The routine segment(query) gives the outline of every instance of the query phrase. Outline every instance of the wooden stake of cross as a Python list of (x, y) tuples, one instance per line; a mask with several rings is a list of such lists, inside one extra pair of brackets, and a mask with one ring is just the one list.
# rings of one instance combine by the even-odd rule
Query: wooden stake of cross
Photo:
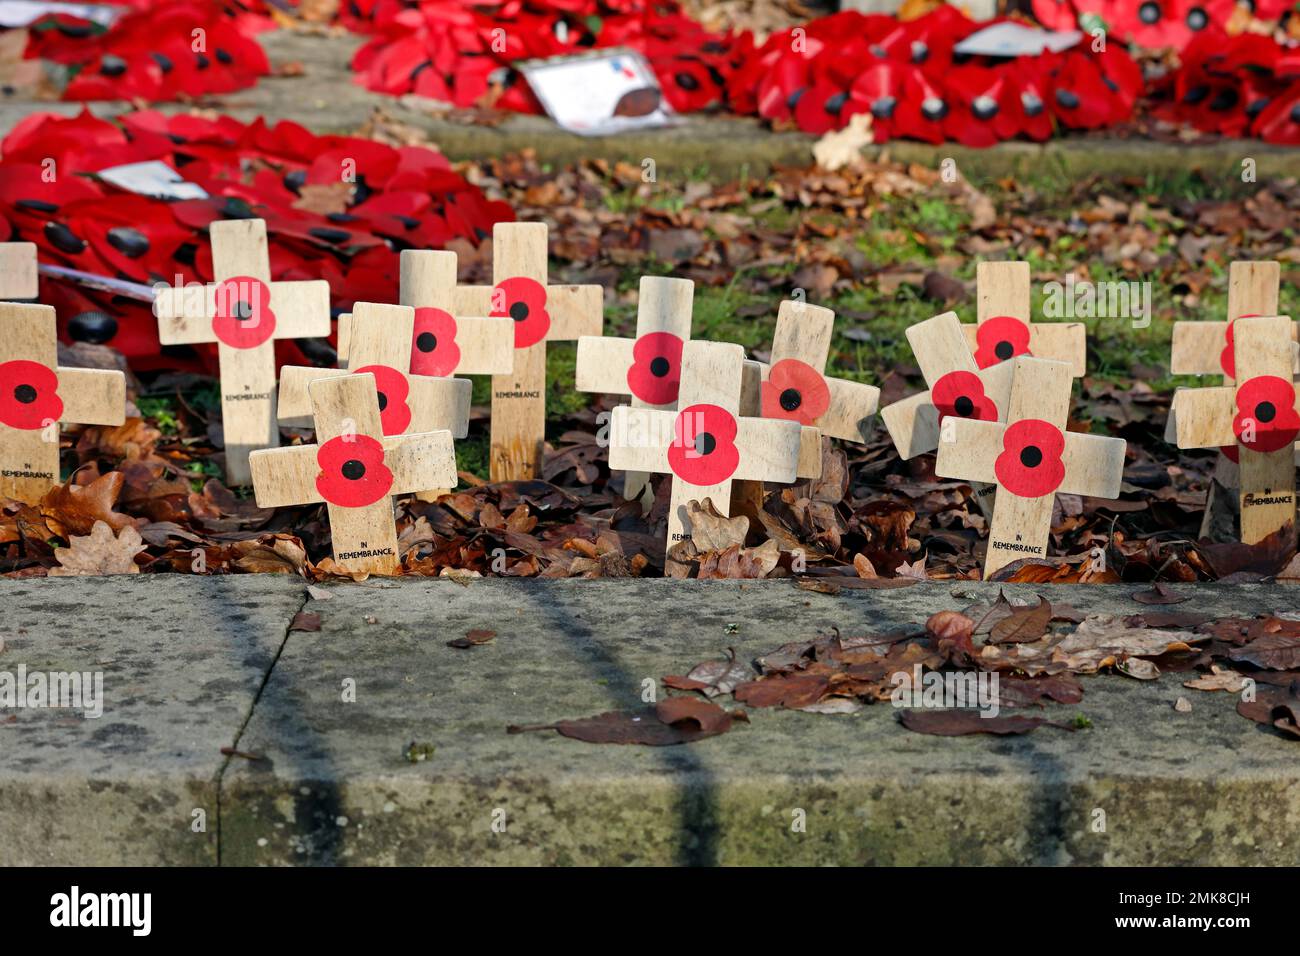
[(935, 470), (942, 477), (997, 485), (984, 568), (986, 578), (1016, 559), (1046, 556), (1055, 494), (1061, 493), (1114, 499), (1119, 495), (1127, 443), (1122, 439), (1065, 431), (1071, 394), (1071, 370), (1068, 364), (1021, 356), (1014, 360), (1013, 381), (1005, 424), (949, 416), (942, 425)]
[(263, 509), (326, 502), (329, 516), (334, 560), (343, 570), (354, 573), (392, 574), (400, 565), (392, 496), (425, 488), (450, 486), (456, 482), (456, 464), (452, 436), (447, 430), (399, 436), (383, 436), (375, 377), (367, 373), (320, 380), (309, 385), (318, 444), (254, 451), (250, 457), (256, 501)]
[(0, 302), (0, 498), (10, 498), (36, 505), (45, 493), (60, 481), (59, 422), (99, 425), (121, 425), (125, 417), (125, 377), (120, 371), (58, 367), (56, 317), (54, 307)]
[(0, 299), (12, 300), (17, 299), (34, 299), (38, 297), (37, 246), (30, 242), (0, 243)]
[[(643, 276), (640, 281), (635, 338), (584, 336), (578, 339), (575, 379), (577, 391), (630, 395), (631, 408), (676, 409), (682, 370), (682, 347), (691, 337), (693, 295), (693, 281), (678, 278)], [(636, 500), (648, 489), (649, 473), (630, 470), (624, 474), (624, 498)], [(652, 499), (642, 503), (648, 511)]]
[(731, 485), (734, 480), (793, 482), (798, 477), (817, 477), (820, 473), (820, 431), (783, 420), (739, 416), (744, 360), (743, 348), (735, 344), (691, 341), (684, 344), (677, 411), (617, 406), (610, 420), (610, 467), (614, 469), (673, 474), (667, 532), (669, 546), (690, 537), (690, 524), (685, 505), (709, 497), (721, 515), (730, 515)]
[(1234, 324), (1235, 384), (1215, 387), (1181, 389), (1174, 395), (1178, 447), (1188, 448), (1236, 446), (1239, 458), (1241, 541), (1252, 544), (1289, 525), (1294, 535), (1295, 505), (1295, 439), (1300, 429), (1300, 418), (1293, 377), (1292, 322), (1286, 316), (1238, 318)]
[[(514, 369), (514, 322), (508, 317), (473, 317), (456, 313), (457, 257), (455, 251), (403, 250), (400, 255), (400, 304), (415, 308), (415, 329), (411, 352), (411, 372), (422, 375), (508, 374)], [(353, 325), (351, 314), (343, 314), (338, 319), (338, 354), (341, 365), (349, 360)]]
[(980, 367), (985, 368), (1020, 354), (1070, 364), (1073, 377), (1082, 377), (1086, 370), (1086, 325), (1075, 322), (1032, 322), (1030, 268), (1028, 262), (982, 262), (977, 265), (977, 324), (963, 326), (963, 331)]
[(515, 351), (513, 372), (492, 376), (490, 475), (492, 481), (528, 480), (540, 473), (545, 429), (546, 343), (601, 334), (603, 323), (603, 287), (596, 285), (548, 285), (548, 232), (545, 223), (499, 223), (494, 226), (493, 253), (494, 287), (458, 286), (454, 291), (454, 315), (510, 316), (515, 321)]
[(204, 287), (163, 289), (154, 301), (162, 345), (218, 343), (227, 480), (232, 485), (246, 485), (251, 478), (247, 456), (254, 450), (280, 445), (275, 410), (276, 372), (274, 339), (325, 337), (330, 333), (329, 286), (325, 280), (271, 282), (265, 221), (259, 220), (216, 221), (209, 225), (215, 282)]
[[(359, 302), (354, 305), (350, 358), (347, 370), (286, 366), (281, 369), (278, 408), (279, 422), (292, 427), (309, 427), (314, 416), (309, 390), (312, 382), (358, 372), (373, 372), (379, 385), (379, 400), (387, 434), (409, 434), (448, 429), (456, 439), (467, 435), (472, 383), (468, 380), (410, 374), (414, 312), (412, 307)], [(399, 394), (404, 387), (407, 395)]]

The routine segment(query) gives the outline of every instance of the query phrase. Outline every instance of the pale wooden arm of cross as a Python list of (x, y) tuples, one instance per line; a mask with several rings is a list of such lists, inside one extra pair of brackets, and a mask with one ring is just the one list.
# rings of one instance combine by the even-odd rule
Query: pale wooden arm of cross
[[(266, 452), (256, 452), (252, 457), (257, 506), (264, 508), (288, 507), (323, 503), (324, 499), (316, 489), (315, 479), (320, 470), (317, 461), (318, 445), (299, 445)], [(386, 436), (380, 439), (385, 451), (385, 463), (394, 474), (393, 494), (411, 494), (422, 491), (431, 474), (438, 487), (454, 486), (458, 478), (454, 464), (454, 446), (449, 431), (436, 431), (402, 436)], [(430, 472), (430, 462), (438, 464), (438, 470)], [(272, 473), (277, 477), (276, 483), (270, 480)]]
[[(796, 465), (801, 449), (801, 427), (796, 423), (773, 419), (742, 418), (738, 418), (736, 443), (739, 453), (739, 465), (731, 480), (744, 480), (792, 483), (798, 478)], [(629, 406), (616, 406), (611, 415), (610, 468), (617, 470), (634, 470), (655, 473), (669, 473), (668, 450), (674, 436), (676, 412), (651, 409), (636, 409)], [(816, 429), (808, 429), (815, 435)]]
[[(460, 359), (454, 374), (505, 374), (513, 369), (513, 322), (509, 318), (480, 316), (454, 316), (457, 327), (456, 344), (460, 351)], [(336, 325), (337, 335), (337, 353), (340, 365), (345, 367), (349, 364), (354, 321), (352, 313), (339, 314)]]
[[(1117, 498), (1121, 488), (1126, 442), (1121, 439), (1068, 431), (1064, 433), (1065, 445), (1061, 458), (1065, 468), (1065, 478), (1055, 493), (1111, 499)], [(1003, 423), (951, 418), (951, 441), (939, 442), (937, 472), (945, 475), (960, 469), (962, 480), (996, 484), (995, 462), (1003, 452), (1002, 436), (1007, 426)]]
[(0, 299), (35, 299), (39, 295), (37, 257), (37, 246), (30, 242), (8, 242), (0, 244)]
[[(217, 342), (211, 323), (216, 314), (216, 293), (220, 283), (212, 283), (202, 286), (191, 286), (180, 289), (169, 287), (159, 289), (154, 306), (159, 323), (159, 338), (162, 345), (200, 344)], [(330, 331), (328, 282), (323, 279), (267, 283), (270, 293), (270, 307), (277, 321), (272, 337), (276, 339), (326, 337)]]

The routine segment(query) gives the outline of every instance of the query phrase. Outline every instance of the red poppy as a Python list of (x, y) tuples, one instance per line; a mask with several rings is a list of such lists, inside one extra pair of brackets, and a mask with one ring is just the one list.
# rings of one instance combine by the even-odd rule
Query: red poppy
[(1003, 450), (995, 462), (995, 473), (999, 486), (1020, 497), (1037, 498), (1054, 493), (1064, 480), (1065, 468), (1061, 458), (1065, 445), (1064, 435), (1051, 423), (1036, 419), (1023, 419), (1009, 425), (1003, 432)]
[(986, 368), (1019, 355), (1031, 355), (1029, 348), (1031, 335), (1028, 324), (1014, 316), (994, 316), (976, 326), (977, 348), (974, 355), (977, 364), (981, 369)]
[(1292, 382), (1278, 376), (1258, 376), (1241, 384), (1236, 391), (1237, 412), (1233, 422), (1233, 430), (1240, 444), (1257, 452), (1274, 452), (1292, 445), (1300, 431), (1300, 416), (1295, 409), (1296, 392)]
[(415, 317), (411, 357), (411, 373), (419, 375), (445, 377), (453, 374), (458, 366), (461, 358), (461, 353), (456, 341), (458, 328), (455, 318), (445, 310), (427, 307), (415, 309)]
[(394, 479), (392, 472), (385, 464), (383, 446), (378, 440), (366, 435), (342, 435), (329, 440), (317, 449), (317, 461), (320, 471), (316, 478), (316, 487), (321, 496), (331, 504), (343, 507), (356, 508), (368, 506), (390, 494)]
[(386, 435), (399, 435), (404, 433), (410, 425), (412, 413), (407, 402), (410, 386), (407, 376), (392, 367), (381, 365), (369, 365), (355, 370), (356, 373), (372, 373), (375, 378), (383, 432)]
[(786, 359), (773, 364), (767, 381), (761, 384), (761, 409), (763, 417), (785, 419), (798, 422), (806, 426), (811, 425), (828, 410), (830, 402), (830, 393), (824, 377), (807, 363), (794, 359)]
[(945, 123), (951, 112), (950, 106), (941, 88), (918, 69), (913, 69), (905, 78), (903, 98), (894, 116), (894, 130), (897, 135), (917, 139), (937, 146), (945, 141), (947, 127)]
[(509, 317), (515, 321), (515, 349), (526, 348), (543, 341), (550, 327), (550, 316), (546, 309), (547, 299), (547, 287), (529, 277), (511, 277), (497, 284), (492, 295), (492, 317)]
[(233, 348), (250, 349), (262, 345), (273, 336), (277, 320), (270, 307), (271, 291), (267, 284), (253, 277), (239, 276), (225, 280), (218, 284), (215, 294), (216, 313), (212, 321), (213, 331), (219, 341)]
[(55, 372), (43, 364), (27, 360), (14, 360), (0, 364), (0, 423), (16, 429), (35, 430), (44, 427), (47, 422), (58, 422), (63, 413), (63, 402), (57, 393), (58, 379)]
[(1251, 130), (1266, 142), (1288, 145), (1300, 145), (1300, 81), (1293, 81), (1284, 94), (1274, 98), (1258, 115)]
[[(1225, 332), (1225, 345), (1220, 355), (1220, 364), (1225, 375), (1230, 378), (1235, 378), (1234, 328), (1235, 320), (1228, 322)], [(1237, 318), (1249, 318), (1258, 317), (1256, 313), (1241, 315)]]
[(822, 78), (803, 91), (794, 110), (794, 117), (799, 128), (805, 132), (820, 135), (843, 126), (847, 117), (842, 113), (849, 94), (841, 85), (828, 78)]
[(894, 127), (894, 115), (903, 94), (904, 78), (909, 68), (890, 61), (871, 63), (852, 84), (849, 98), (843, 112), (846, 119), (856, 113), (870, 112), (872, 116), (873, 142), (885, 142), (892, 138)]
[(628, 368), (627, 381), (630, 392), (633, 396), (651, 405), (670, 405), (677, 401), (680, 383), (683, 342), (681, 338), (671, 333), (661, 331), (639, 336), (633, 346), (633, 364)]
[(976, 420), (997, 421), (998, 410), (994, 401), (985, 394), (983, 383), (979, 376), (969, 371), (959, 370), (947, 373), (937, 380), (930, 392), (932, 403), (940, 413), (940, 422), (949, 415)]
[(739, 464), (739, 452), (735, 445), (738, 427), (735, 417), (725, 409), (711, 404), (697, 404), (680, 411), (674, 423), (674, 439), (668, 450), (669, 465), (675, 475), (690, 484), (701, 486), (716, 485), (729, 479), (735, 472)]

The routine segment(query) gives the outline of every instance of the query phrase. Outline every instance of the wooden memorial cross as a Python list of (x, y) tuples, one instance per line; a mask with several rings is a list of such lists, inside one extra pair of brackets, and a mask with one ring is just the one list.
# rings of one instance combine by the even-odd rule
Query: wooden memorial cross
[(0, 299), (10, 300), (21, 299), (34, 299), (38, 297), (37, 246), (32, 242), (6, 242), (0, 244)]
[(1030, 268), (1028, 262), (982, 262), (977, 265), (977, 324), (962, 326), (978, 366), (982, 369), (1022, 354), (1070, 364), (1072, 377), (1082, 377), (1086, 370), (1086, 325), (1076, 322), (1032, 322)]
[(250, 459), (257, 504), (265, 508), (327, 503), (334, 561), (347, 572), (391, 574), (400, 566), (392, 496), (428, 488), (453, 486), (457, 476), (453, 440), (448, 430), (388, 437), (383, 433), (375, 377), (367, 372), (315, 381), (309, 385), (317, 444), (254, 451)]
[[(400, 305), (415, 308), (409, 371), (416, 375), (444, 377), (460, 374), (507, 374), (513, 370), (515, 325), (509, 317), (468, 317), (455, 312), (457, 257), (455, 252), (428, 250), (403, 250), (400, 255)], [(338, 354), (341, 365), (349, 360), (351, 348), (352, 315), (344, 314), (338, 320)]]
[(122, 371), (58, 367), (57, 363), (56, 310), (50, 306), (0, 302), (0, 498), (10, 498), (36, 505), (46, 492), (60, 481), (59, 422), (99, 425), (121, 425), (125, 417), (125, 378)]
[(545, 430), (546, 342), (576, 339), (585, 335), (601, 335), (603, 320), (603, 287), (596, 285), (548, 285), (548, 232), (545, 223), (499, 223), (494, 226), (493, 250), (494, 286), (460, 286), (453, 289), (454, 315), (506, 316), (514, 319), (515, 351), (512, 373), (493, 375), (489, 474), (492, 481), (527, 480), (540, 474)]
[(1174, 396), (1178, 448), (1235, 447), (1239, 462), (1239, 496), (1241, 516), (1241, 540), (1250, 545), (1289, 525), (1294, 535), (1295, 503), (1295, 441), (1300, 432), (1300, 418), (1294, 381), (1292, 338), (1296, 328), (1288, 317), (1240, 317), (1233, 324), (1233, 385), (1180, 389)]
[(314, 415), (309, 391), (310, 383), (347, 374), (370, 373), (376, 378), (384, 435), (396, 435), (448, 429), (456, 439), (467, 435), (472, 384), (468, 379), (426, 376), (410, 373), (415, 309), (405, 306), (359, 302), (354, 305), (349, 366), (346, 370), (293, 366), (282, 367), (278, 403), (279, 422), (294, 427), (310, 427)]
[[(1243, 317), (1274, 316), (1279, 312), (1280, 264), (1275, 261), (1235, 261), (1230, 264), (1226, 321), (1183, 321), (1174, 323), (1171, 350), (1171, 373), (1178, 375), (1222, 375), (1223, 386), (1231, 386), (1234, 381), (1233, 327), (1236, 320)], [(1237, 449), (1235, 442), (1227, 446), (1217, 462), (1215, 477), (1224, 487), (1236, 487), (1239, 481), (1236, 464)], [(1177, 444), (1177, 417), (1172, 405), (1164, 436), (1169, 444)], [(1294, 324), (1291, 329), (1291, 340), (1297, 339), (1297, 330)]]
[(280, 445), (275, 408), (276, 378), (274, 339), (327, 337), (331, 328), (328, 283), (323, 280), (272, 282), (264, 220), (218, 220), (209, 225), (215, 282), (204, 287), (162, 290), (154, 302), (162, 345), (217, 343), (220, 373), (227, 481), (233, 485), (246, 485), (250, 479), (248, 456), (253, 450)]
[(667, 533), (670, 546), (691, 536), (686, 503), (710, 498), (721, 515), (731, 515), (731, 485), (734, 480), (793, 482), (798, 477), (820, 476), (820, 432), (791, 421), (739, 416), (745, 352), (739, 345), (698, 341), (684, 343), (677, 411), (619, 406), (613, 410), (610, 432), (610, 465), (611, 469), (673, 474)]
[(1114, 498), (1119, 495), (1126, 450), (1125, 440), (1065, 431), (1071, 394), (1071, 369), (1068, 364), (1023, 356), (1016, 358), (1005, 424), (952, 416), (945, 419), (941, 431), (935, 470), (941, 477), (997, 484), (984, 567), (985, 578), (1016, 559), (1046, 556), (1055, 493)]
[[(640, 281), (635, 338), (585, 336), (578, 338), (575, 380), (577, 390), (630, 396), (631, 407), (670, 410), (676, 409), (682, 371), (682, 350), (692, 331), (693, 281), (678, 278), (643, 276)], [(624, 475), (624, 497), (630, 501), (639, 498), (648, 488), (649, 473), (628, 470)]]

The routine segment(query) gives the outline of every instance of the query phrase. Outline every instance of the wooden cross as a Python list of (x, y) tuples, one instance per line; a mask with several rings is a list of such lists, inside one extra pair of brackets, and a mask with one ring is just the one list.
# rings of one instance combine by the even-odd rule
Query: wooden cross
[(246, 485), (251, 478), (247, 456), (254, 450), (280, 445), (275, 410), (276, 372), (274, 339), (328, 336), (331, 327), (328, 283), (323, 280), (271, 282), (265, 221), (251, 219), (218, 221), (209, 225), (215, 282), (209, 285), (161, 290), (154, 302), (162, 345), (217, 343), (220, 374), (227, 480), (232, 485)]
[(250, 459), (257, 504), (264, 508), (327, 503), (334, 561), (346, 572), (392, 574), (400, 563), (392, 497), (425, 488), (450, 486), (456, 482), (456, 463), (451, 432), (439, 431), (398, 436), (383, 435), (376, 381), (368, 372), (314, 381), (309, 385), (317, 444), (254, 451)]
[(880, 391), (876, 386), (825, 376), (825, 368), (829, 357), (835, 314), (831, 309), (787, 299), (780, 304), (769, 363), (753, 363), (760, 371), (761, 388), (757, 393), (746, 391), (747, 405), (742, 407), (742, 413), (789, 420), (819, 429), (823, 435), (863, 444), (869, 439), (868, 423), (877, 410)]
[(425, 376), (410, 373), (415, 311), (412, 307), (359, 302), (354, 305), (348, 370), (292, 366), (282, 367), (278, 401), (279, 422), (292, 427), (311, 427), (313, 409), (309, 391), (311, 383), (343, 374), (372, 373), (377, 382), (384, 435), (399, 435), (448, 429), (456, 439), (467, 435), (472, 384), (468, 379)]
[[(456, 313), (457, 257), (453, 251), (403, 250), (400, 254), (400, 304), (415, 309), (410, 371), (417, 375), (442, 376), (477, 374), (508, 374), (513, 370), (515, 323), (508, 317), (472, 317)], [(341, 364), (348, 362), (351, 346), (352, 316), (344, 313), (338, 320), (338, 356)]]
[[(1280, 265), (1275, 261), (1235, 261), (1230, 264), (1226, 321), (1183, 321), (1174, 323), (1171, 350), (1171, 373), (1179, 375), (1222, 375), (1223, 386), (1232, 386), (1234, 379), (1234, 352), (1232, 334), (1234, 323), (1238, 318), (1276, 315), (1279, 307)], [(1229, 443), (1227, 455), (1221, 453), (1216, 461), (1215, 478), (1225, 488), (1239, 487), (1239, 479), (1235, 443)], [(1176, 391), (1163, 438), (1170, 444), (1177, 444), (1176, 396), (1181, 389)], [(1293, 325), (1289, 333), (1293, 341), (1297, 339), (1297, 327)]]
[(1239, 317), (1233, 324), (1233, 385), (1179, 389), (1174, 397), (1178, 448), (1191, 448), (1235, 446), (1239, 462), (1239, 493), (1242, 541), (1250, 545), (1287, 526), (1294, 536), (1295, 502), (1295, 440), (1300, 431), (1300, 418), (1293, 375), (1294, 362), (1292, 342), (1295, 327), (1288, 317)]
[[(630, 396), (631, 407), (671, 410), (676, 408), (682, 372), (682, 352), (684, 343), (690, 340), (694, 285), (692, 281), (678, 278), (643, 276), (640, 281), (635, 338), (585, 336), (578, 338), (575, 380), (577, 390)], [(647, 472), (629, 471), (624, 474), (624, 499), (635, 500), (647, 491), (649, 476)]]
[(125, 417), (125, 377), (121, 371), (58, 367), (56, 313), (54, 307), (0, 302), (0, 498), (10, 498), (36, 505), (46, 492), (60, 481), (59, 422), (100, 425), (121, 425)]
[(682, 369), (677, 411), (619, 406), (614, 409), (610, 429), (610, 467), (614, 469), (673, 474), (667, 532), (669, 546), (691, 537), (686, 503), (710, 498), (721, 515), (731, 514), (731, 485), (734, 480), (792, 482), (798, 477), (817, 477), (820, 473), (820, 432), (792, 421), (739, 416), (745, 352), (738, 344), (690, 341), (683, 346)]
[(38, 295), (37, 246), (30, 242), (0, 243), (0, 299), (36, 299)]
[(515, 350), (513, 372), (492, 376), (490, 475), (492, 481), (528, 480), (540, 474), (545, 431), (546, 343), (601, 334), (603, 322), (603, 287), (596, 285), (548, 285), (548, 232), (545, 223), (499, 223), (494, 226), (493, 254), (495, 286), (458, 286), (453, 291), (454, 315), (508, 316), (515, 323)]
[(985, 368), (1021, 354), (1070, 364), (1072, 377), (1082, 377), (1086, 370), (1086, 326), (1080, 322), (1032, 323), (1030, 269), (1028, 262), (982, 262), (977, 265), (977, 324), (962, 327), (979, 368)]
[(982, 482), (997, 485), (984, 566), (985, 578), (1016, 559), (1046, 556), (1055, 493), (1116, 499), (1120, 491), (1126, 448), (1125, 440), (1065, 431), (1071, 394), (1071, 369), (1068, 364), (1023, 356), (1016, 358), (1005, 424), (949, 416), (941, 428), (935, 472), (945, 478)]

